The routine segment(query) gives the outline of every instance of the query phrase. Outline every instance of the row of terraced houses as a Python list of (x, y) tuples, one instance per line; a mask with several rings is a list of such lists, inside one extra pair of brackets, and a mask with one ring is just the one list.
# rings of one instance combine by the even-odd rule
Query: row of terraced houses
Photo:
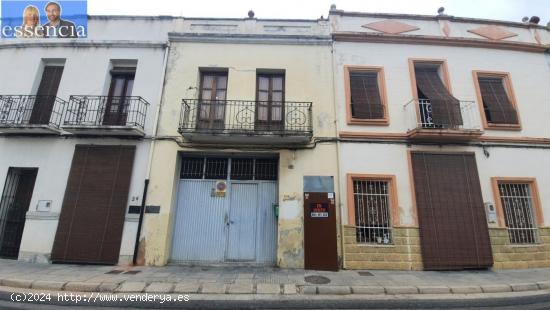
[(298, 20), (243, 18), (185, 18), (181, 17), (89, 16), (89, 38), (71, 39), (16, 39), (0, 41), (0, 222), (0, 256), (39, 263), (132, 264), (245, 264), (326, 270), (357, 269), (443, 270), (448, 269), (550, 267), (550, 125), (550, 30), (533, 22), (512, 22), (455, 17), (442, 14), (434, 16), (347, 12), (332, 7), (328, 19)]

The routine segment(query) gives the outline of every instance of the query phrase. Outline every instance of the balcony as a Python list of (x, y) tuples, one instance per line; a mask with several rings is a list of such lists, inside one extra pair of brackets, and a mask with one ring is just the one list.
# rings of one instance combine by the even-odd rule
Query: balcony
[(478, 110), (474, 101), (459, 101), (462, 121), (455, 124), (451, 121), (444, 122), (435, 120), (430, 100), (426, 99), (410, 100), (404, 107), (407, 119), (407, 133), (408, 139), (420, 141), (421, 140), (443, 142), (457, 142), (474, 140), (482, 135), (481, 124)]
[(62, 118), (63, 109), (66, 102), (54, 96), (26, 95), (0, 95), (0, 134), (29, 135), (45, 135), (58, 134), (62, 131), (59, 129)]
[(66, 131), (76, 135), (87, 136), (110, 136), (133, 137), (142, 137), (145, 135), (144, 128), (147, 110), (149, 103), (141, 97), (135, 96), (122, 97), (106, 96), (86, 96), (74, 95), (70, 97), (62, 128)]
[(210, 100), (184, 99), (182, 105), (180, 120), (179, 131), (187, 140), (194, 142), (236, 144), (259, 144), (280, 145), (307, 144), (312, 138), (312, 102), (276, 102), (229, 100), (218, 101)]

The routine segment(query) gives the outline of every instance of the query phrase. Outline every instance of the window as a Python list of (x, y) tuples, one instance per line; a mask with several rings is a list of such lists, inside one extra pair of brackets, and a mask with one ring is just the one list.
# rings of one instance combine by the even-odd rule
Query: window
[(227, 87), (227, 83), (228, 79), (227, 72), (201, 72), (201, 76), (199, 98), (199, 104), (198, 121), (197, 125), (199, 129), (223, 129), (224, 125)]
[(349, 182), (351, 186), (349, 190), (351, 195), (347, 195), (353, 208), (349, 209), (350, 222), (355, 223), (357, 243), (384, 244), (392, 244), (393, 240), (392, 231), (392, 223), (396, 221), (397, 215), (391, 213), (397, 208), (397, 200), (393, 186), (394, 182), (393, 176), (350, 176)]
[(537, 223), (542, 223), (542, 215), (538, 198), (535, 181), (533, 180), (523, 180), (506, 179), (502, 180), (495, 180), (496, 190), (498, 194), (497, 200), (498, 208), (501, 212), (501, 224), (505, 225), (508, 231), (509, 239), (511, 244), (531, 244), (538, 243), (538, 236)]
[(474, 71), (474, 77), (477, 95), (483, 120), (484, 126), (489, 129), (494, 128), (501, 128), (520, 129), (520, 124), (515, 101), (508, 73), (484, 72)]
[[(54, 63), (46, 62), (43, 71), (39, 86), (38, 87), (35, 99), (29, 121), (29, 124), (49, 124), (56, 101), (56, 95), (57, 95), (61, 79), (64, 69), (64, 61), (61, 63)], [(26, 107), (22, 106), (20, 107), (24, 109)]]
[(199, 157), (191, 157), (183, 156), (180, 174), (180, 179), (215, 179), (213, 180), (227, 179), (229, 173), (231, 180), (278, 180), (278, 158), (231, 158)]
[(126, 125), (127, 117), (132, 94), (136, 68), (134, 67), (114, 67), (111, 71), (111, 82), (105, 109), (103, 120), (103, 125)]
[(284, 107), (285, 81), (284, 74), (257, 74), (257, 97), (256, 120), (256, 129), (265, 130), (279, 130), (284, 128)]
[(450, 91), (446, 61), (428, 61), (410, 60), (411, 71), (413, 69), (413, 96), (418, 102), (418, 121), (422, 128), (438, 128), (453, 129), (463, 125), (463, 121), (460, 106), (460, 101), (453, 96)]
[(388, 117), (384, 79), (384, 72), (382, 67), (349, 67), (347, 66), (343, 68), (345, 72), (346, 92), (347, 120), (349, 124), (357, 124), (388, 125)]

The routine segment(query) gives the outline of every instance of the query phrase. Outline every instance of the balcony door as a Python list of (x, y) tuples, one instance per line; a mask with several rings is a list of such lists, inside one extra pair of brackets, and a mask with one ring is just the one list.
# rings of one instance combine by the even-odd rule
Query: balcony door
[(33, 124), (40, 125), (49, 124), (52, 111), (55, 103), (58, 90), (64, 67), (62, 66), (57, 66), (49, 65), (44, 67), (44, 69), (35, 100), (32, 106), (32, 110), (29, 121), (29, 124)]
[(257, 77), (257, 96), (256, 119), (256, 130), (271, 131), (280, 131), (284, 129), (284, 84), (285, 82), (284, 75), (280, 74), (259, 74)]
[(227, 81), (228, 77), (226, 72), (203, 72), (201, 75), (201, 80), (198, 111), (198, 120), (197, 125), (199, 129), (224, 129), (225, 110), (227, 87)]
[(132, 94), (135, 74), (134, 71), (118, 72), (114, 69), (111, 73), (112, 77), (103, 120), (103, 125), (125, 126), (128, 114), (129, 98)]

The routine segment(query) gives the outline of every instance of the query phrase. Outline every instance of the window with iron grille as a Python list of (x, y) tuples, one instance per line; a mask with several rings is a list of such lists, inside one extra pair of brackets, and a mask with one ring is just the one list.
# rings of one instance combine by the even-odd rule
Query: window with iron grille
[(231, 179), (238, 180), (252, 180), (254, 176), (254, 159), (250, 158), (233, 158), (231, 161)]
[(534, 210), (534, 204), (532, 192), (530, 184), (522, 183), (499, 183), (498, 187), (505, 221), (508, 231), (510, 243), (515, 244), (532, 244), (538, 242), (538, 231), (536, 225)]
[(227, 179), (229, 173), (230, 180), (278, 180), (278, 158), (224, 158), (202, 157), (189, 157), (185, 156), (182, 160), (180, 175), (180, 179)]
[(353, 181), (353, 191), (355, 212), (356, 234), (356, 239), (358, 243), (390, 244), (393, 242), (390, 214), (390, 186), (389, 181), (379, 180), (362, 180), (358, 179)]

